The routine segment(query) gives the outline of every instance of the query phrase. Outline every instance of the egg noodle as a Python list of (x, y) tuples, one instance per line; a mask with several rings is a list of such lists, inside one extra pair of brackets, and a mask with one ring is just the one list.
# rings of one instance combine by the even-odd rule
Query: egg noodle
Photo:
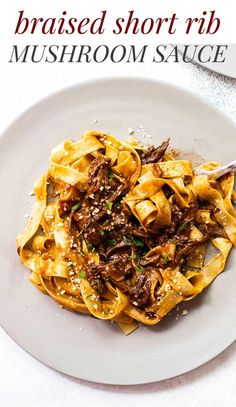
[[(179, 303), (190, 300), (199, 294), (223, 271), (231, 248), (236, 245), (236, 211), (232, 203), (236, 197), (233, 172), (215, 180), (205, 175), (194, 176), (191, 161), (177, 160), (173, 152), (166, 149), (168, 142), (160, 155), (160, 149), (143, 147), (137, 140), (131, 137), (124, 143), (112, 136), (95, 130), (84, 134), (80, 141), (65, 141), (51, 152), (49, 171), (34, 184), (35, 203), (26, 228), (17, 238), (17, 246), (21, 261), (30, 271), (30, 281), (42, 292), (49, 295), (62, 306), (73, 311), (91, 315), (99, 319), (117, 322), (124, 333), (129, 334), (140, 324), (155, 325)], [(209, 261), (204, 262), (207, 245), (213, 245), (217, 252)], [(204, 169), (211, 170), (220, 165), (215, 162), (201, 164)]]

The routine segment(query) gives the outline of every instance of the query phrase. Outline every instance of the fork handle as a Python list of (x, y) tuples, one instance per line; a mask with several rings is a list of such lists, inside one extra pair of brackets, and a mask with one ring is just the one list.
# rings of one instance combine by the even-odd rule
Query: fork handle
[(216, 178), (218, 178), (228, 173), (229, 172), (236, 171), (236, 161), (232, 161), (232, 162), (228, 164), (215, 169), (210, 171), (205, 170), (198, 168), (196, 168), (194, 172), (195, 172), (196, 175), (204, 175), (202, 174), (209, 175), (216, 175)]

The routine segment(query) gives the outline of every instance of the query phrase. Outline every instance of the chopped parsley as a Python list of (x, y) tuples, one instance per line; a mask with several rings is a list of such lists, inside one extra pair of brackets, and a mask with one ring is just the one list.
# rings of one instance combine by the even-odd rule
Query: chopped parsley
[(143, 267), (141, 266), (136, 266), (135, 269), (137, 273), (143, 273), (145, 271)]
[(80, 271), (79, 276), (79, 278), (83, 279), (87, 279), (85, 278), (87, 277), (85, 272), (84, 271)]
[(111, 212), (113, 204), (113, 203), (108, 201), (106, 203), (107, 207)]
[(169, 262), (169, 258), (168, 254), (163, 254), (163, 263), (166, 264)]
[(84, 252), (81, 248), (79, 251), (82, 255), (87, 256), (88, 256), (88, 253)]
[(93, 295), (94, 294), (90, 294), (86, 296), (86, 299), (88, 299), (92, 297)]
[(81, 204), (80, 200), (79, 202), (74, 205), (71, 210), (73, 211), (71, 212), (74, 212), (80, 208)]
[(87, 241), (86, 242), (87, 248), (92, 252), (97, 252), (96, 248), (90, 243)]
[(136, 256), (135, 255), (131, 255), (127, 257), (131, 260), (133, 259), (136, 259)]
[(129, 256), (129, 259), (133, 260), (132, 259), (139, 261), (141, 259), (141, 255), (137, 253), (138, 254), (136, 254)]
[(135, 238), (134, 237), (134, 242), (135, 246), (140, 247), (144, 247), (144, 243), (145, 244), (142, 240)]
[(99, 232), (103, 237), (105, 234), (104, 230), (100, 230)]
[(112, 239), (109, 239), (108, 241), (109, 245), (114, 246), (117, 244), (116, 240)]
[(182, 223), (179, 227), (177, 231), (177, 233), (180, 231), (184, 230), (188, 227), (188, 223), (184, 222), (185, 223)]
[(111, 179), (115, 178), (115, 177), (114, 173), (110, 172), (108, 174), (108, 178)]
[(126, 236), (123, 236), (122, 239), (126, 244), (129, 244), (130, 243)]

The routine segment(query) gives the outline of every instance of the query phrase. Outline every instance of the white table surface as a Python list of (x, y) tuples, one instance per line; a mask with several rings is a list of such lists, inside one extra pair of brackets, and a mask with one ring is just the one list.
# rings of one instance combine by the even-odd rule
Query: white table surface
[[(26, 353), (8, 337), (4, 331), (0, 329), (0, 407), (10, 407), (15, 406), (19, 407), (70, 406), (91, 407), (117, 406), (121, 407), (131, 405), (135, 407), (144, 406), (187, 407), (214, 407), (219, 406), (236, 407), (236, 342), (216, 358), (203, 366), (191, 372), (173, 379), (153, 384), (125, 387), (100, 385), (68, 377), (45, 366)], [(19, 64), (13, 65), (3, 62), (1, 66), (1, 76), (0, 83), (1, 87), (0, 132), (2, 132), (14, 118), (36, 101), (61, 88), (86, 79), (97, 77), (119, 75), (129, 75), (144, 76), (169, 81), (192, 91), (201, 96), (226, 113), (230, 118), (236, 122), (236, 80), (224, 77), (192, 64), (177, 64), (172, 63), (155, 65), (147, 64), (120, 64), (114, 65), (104, 64), (96, 65), (92, 64), (84, 65), (53, 64), (49, 66), (44, 64)]]

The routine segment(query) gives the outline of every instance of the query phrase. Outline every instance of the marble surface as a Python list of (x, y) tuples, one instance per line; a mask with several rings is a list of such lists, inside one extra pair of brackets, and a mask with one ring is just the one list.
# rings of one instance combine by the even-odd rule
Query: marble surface
[[(177, 406), (206, 406), (210, 407), (221, 406), (234, 407), (236, 403), (236, 388), (235, 384), (236, 366), (236, 342), (216, 358), (203, 366), (187, 374), (162, 382), (151, 384), (128, 387), (100, 385), (68, 377), (45, 366), (26, 353), (9, 338), (4, 331), (0, 329), (0, 405), (4, 407), (11, 407), (16, 405), (20, 407), (75, 406), (86, 407), (90, 406), (103, 407), (107, 405), (123, 407), (131, 404), (135, 406), (163, 406), (168, 407)], [(26, 64), (16, 65), (11, 65), (6, 62), (3, 66), (0, 82), (1, 90), (0, 133), (4, 130), (13, 119), (36, 101), (61, 88), (86, 79), (105, 76), (130, 75), (154, 78), (171, 82), (192, 91), (211, 103), (224, 112), (231, 119), (236, 123), (236, 80), (224, 77), (193, 64), (170, 63), (157, 65), (147, 64), (92, 65), (76, 65), (56, 64), (52, 66)]]

